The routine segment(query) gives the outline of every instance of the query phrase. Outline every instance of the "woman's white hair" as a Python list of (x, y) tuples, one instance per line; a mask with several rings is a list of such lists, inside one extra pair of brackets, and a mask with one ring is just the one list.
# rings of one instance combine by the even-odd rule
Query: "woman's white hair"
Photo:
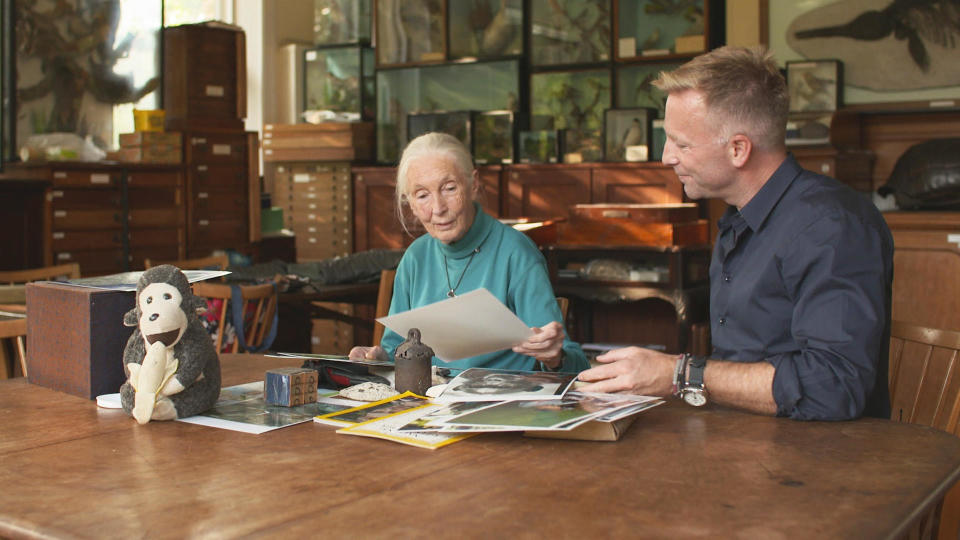
[(461, 174), (461, 179), (467, 192), (475, 195), (479, 190), (474, 190), (474, 167), (472, 156), (462, 143), (455, 137), (446, 133), (430, 132), (419, 136), (410, 141), (403, 152), (398, 165), (395, 198), (397, 212), (400, 222), (404, 228), (409, 233), (407, 222), (403, 209), (403, 205), (408, 205), (408, 178), (407, 174), (411, 163), (418, 158), (426, 156), (436, 157), (445, 156), (449, 158)]

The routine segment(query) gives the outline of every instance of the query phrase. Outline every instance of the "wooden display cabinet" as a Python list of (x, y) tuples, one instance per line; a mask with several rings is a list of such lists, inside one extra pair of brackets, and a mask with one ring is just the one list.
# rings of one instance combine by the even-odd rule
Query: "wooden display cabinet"
[(45, 237), (40, 240), (44, 250), (43, 265), (78, 262), (83, 276), (107, 274), (142, 268), (145, 257), (176, 259), (185, 257), (184, 179), (181, 166), (175, 165), (141, 164), (106, 162), (28, 162), (7, 165), (6, 175), (43, 180), (49, 184), (43, 214), (47, 222), (43, 228)]
[[(422, 232), (418, 229), (411, 229), (412, 236), (405, 232), (398, 219), (395, 202), (396, 172), (395, 167), (356, 167), (352, 168), (354, 196), (354, 250), (358, 252), (378, 248), (398, 249), (407, 247)], [(501, 181), (503, 166), (485, 166), (480, 168), (480, 179), (484, 190), (482, 204), (485, 210), (494, 217), (501, 218)]]
[(184, 151), (187, 181), (187, 257), (208, 256), (212, 251), (229, 248), (244, 252), (249, 251), (250, 243), (259, 239), (259, 171), (256, 156), (256, 133), (231, 130), (184, 131)]
[(895, 245), (892, 308), (892, 319), (934, 328), (960, 331), (960, 314), (955, 305), (960, 292), (960, 212), (897, 211), (883, 213), (893, 236)]

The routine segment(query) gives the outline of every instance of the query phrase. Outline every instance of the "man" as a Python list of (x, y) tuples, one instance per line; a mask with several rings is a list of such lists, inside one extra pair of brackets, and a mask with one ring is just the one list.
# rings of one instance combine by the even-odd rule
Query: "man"
[(584, 391), (609, 392), (625, 391), (649, 395), (681, 394), (692, 405), (710, 401), (759, 413), (800, 419), (841, 420), (865, 415), (889, 417), (887, 375), (893, 242), (885, 221), (868, 199), (835, 180), (803, 170), (785, 148), (785, 130), (789, 104), (788, 90), (770, 54), (762, 49), (724, 47), (698, 57), (674, 71), (662, 73), (654, 84), (667, 93), (664, 127), (667, 137), (662, 161), (674, 168), (690, 199), (719, 198), (731, 205), (720, 220), (710, 269), (712, 353), (709, 358), (670, 355), (635, 347), (614, 350), (597, 358), (602, 365), (580, 373)]

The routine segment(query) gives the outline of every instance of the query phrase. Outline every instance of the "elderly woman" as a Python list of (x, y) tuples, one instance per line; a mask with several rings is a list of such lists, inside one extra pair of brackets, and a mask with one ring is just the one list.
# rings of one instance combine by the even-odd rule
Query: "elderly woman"
[[(390, 314), (399, 313), (480, 288), (486, 288), (535, 331), (526, 342), (507, 350), (449, 362), (433, 359), (434, 363), (456, 370), (477, 367), (517, 370), (543, 370), (577, 372), (590, 367), (579, 345), (567, 339), (561, 320), (561, 314), (549, 280), (545, 260), (533, 242), (525, 235), (487, 215), (478, 203), (481, 187), (469, 153), (455, 137), (440, 133), (428, 133), (411, 141), (404, 151), (398, 167), (396, 201), (401, 221), (406, 229), (406, 207), (427, 232), (409, 246), (399, 264), (395, 280)], [(352, 358), (385, 359), (403, 341), (403, 337), (387, 329), (379, 346), (355, 348), (349, 353)]]

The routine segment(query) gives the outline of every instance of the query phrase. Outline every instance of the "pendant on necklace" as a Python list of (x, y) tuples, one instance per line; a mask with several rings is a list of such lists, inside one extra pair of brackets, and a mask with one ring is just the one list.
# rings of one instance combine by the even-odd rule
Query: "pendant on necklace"
[(455, 297), (455, 293), (453, 289), (450, 289), (447, 294), (448, 297), (451, 298)]

